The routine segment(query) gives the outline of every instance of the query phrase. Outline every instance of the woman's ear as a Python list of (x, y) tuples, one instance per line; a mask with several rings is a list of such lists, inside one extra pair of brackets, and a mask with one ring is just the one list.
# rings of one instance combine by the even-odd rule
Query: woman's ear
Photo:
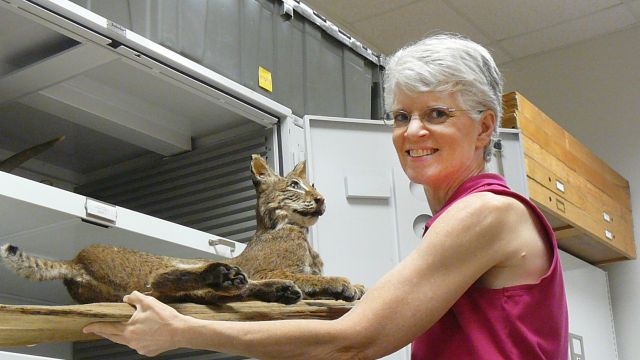
[(484, 148), (490, 141), (493, 135), (495, 128), (497, 125), (497, 121), (495, 113), (491, 110), (485, 110), (482, 114), (479, 120), (480, 125), (477, 140), (476, 146), (479, 148)]

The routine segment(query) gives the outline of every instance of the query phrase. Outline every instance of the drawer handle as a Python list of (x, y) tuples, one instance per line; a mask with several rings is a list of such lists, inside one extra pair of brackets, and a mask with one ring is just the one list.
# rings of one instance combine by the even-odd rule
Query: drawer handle
[(612, 221), (612, 218), (608, 213), (603, 211), (603, 213), (602, 213), (604, 221), (608, 222), (609, 223), (613, 222)]
[(565, 192), (565, 187), (564, 183), (560, 180), (556, 179), (555, 183), (557, 190), (558, 190), (563, 193)]
[(226, 247), (230, 248), (230, 252), (233, 257), (233, 255), (236, 249), (236, 243), (233, 241), (226, 239), (222, 238), (218, 238), (216, 239), (210, 239), (209, 242), (209, 246), (214, 247), (218, 245), (226, 246)]
[(614, 240), (615, 236), (615, 234), (609, 230), (605, 228), (605, 229), (604, 233), (606, 238), (610, 240)]
[(565, 213), (565, 205), (563, 201), (557, 198), (556, 199), (556, 205), (557, 209), (563, 213)]
[(115, 225), (117, 220), (117, 207), (114, 205), (93, 199), (89, 198), (86, 198), (85, 203), (85, 219), (90, 220), (97, 221), (101, 223), (105, 223), (109, 225)]

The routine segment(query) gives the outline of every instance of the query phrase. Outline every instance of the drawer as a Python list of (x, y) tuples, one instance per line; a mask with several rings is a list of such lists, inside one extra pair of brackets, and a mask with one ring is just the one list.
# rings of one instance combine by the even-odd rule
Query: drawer
[(617, 229), (609, 229), (612, 239), (608, 240), (605, 235), (605, 227), (596, 219), (572, 203), (548, 189), (532, 178), (527, 178), (529, 194), (532, 200), (538, 205), (548, 218), (556, 233), (559, 248), (593, 264), (599, 264), (631, 258), (635, 255), (635, 252), (631, 253), (627, 250), (628, 246), (625, 242), (626, 236), (616, 234)]
[(520, 129), (523, 135), (546, 151), (581, 177), (587, 179), (598, 188), (602, 190), (617, 202), (626, 208), (631, 209), (628, 181), (614, 170), (605, 162), (593, 153), (584, 145), (521, 95), (515, 94), (516, 99), (516, 108), (507, 109), (511, 117), (515, 117), (515, 123), (511, 120), (514, 126)]
[(545, 209), (546, 211), (563, 220), (569, 224), (595, 234), (599, 232), (601, 227), (589, 214), (571, 202), (553, 192), (532, 178), (527, 179), (529, 193), (532, 200)]
[[(581, 216), (590, 216), (594, 231), (593, 235), (605, 241), (611, 242), (620, 248), (629, 258), (634, 258), (636, 252), (633, 240), (633, 232), (631, 212), (586, 179), (580, 176), (528, 138), (523, 137), (523, 146), (525, 150), (525, 163), (527, 176), (560, 198), (555, 210), (561, 217), (570, 215), (563, 214), (558, 206), (562, 207), (561, 203), (568, 202), (581, 210)], [(581, 223), (575, 219), (567, 218), (569, 222)]]
[(595, 264), (599, 264), (627, 259), (632, 259), (636, 256), (628, 181), (524, 97), (517, 93), (510, 93), (503, 96), (505, 112), (503, 125), (512, 128), (520, 130), (520, 138), (529, 197), (539, 205), (552, 224), (560, 247), (578, 257)]
[(603, 240), (612, 242), (614, 245), (622, 250), (628, 258), (636, 258), (636, 250), (635, 243), (633, 240), (633, 228), (631, 224), (623, 218), (619, 218), (613, 218), (608, 222), (604, 220), (599, 221), (600, 225), (600, 233), (597, 235)]

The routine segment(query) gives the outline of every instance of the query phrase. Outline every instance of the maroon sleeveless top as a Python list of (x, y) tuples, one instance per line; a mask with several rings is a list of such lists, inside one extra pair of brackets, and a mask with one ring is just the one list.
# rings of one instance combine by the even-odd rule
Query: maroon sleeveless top
[(474, 285), (463, 294), (442, 318), (423, 334), (416, 338), (412, 344), (412, 360), (433, 359), (472, 359), (476, 360), (519, 359), (551, 359), (556, 360), (568, 358), (568, 316), (562, 271), (554, 232), (542, 213), (529, 199), (511, 190), (499, 174), (483, 173), (467, 179), (446, 202), (442, 209), (427, 222), (425, 232), (451, 204), (468, 195), (478, 192), (489, 192), (514, 198), (533, 210), (546, 230), (548, 245), (552, 252), (553, 258), (548, 272), (534, 284), (519, 285), (496, 289), (485, 288)]

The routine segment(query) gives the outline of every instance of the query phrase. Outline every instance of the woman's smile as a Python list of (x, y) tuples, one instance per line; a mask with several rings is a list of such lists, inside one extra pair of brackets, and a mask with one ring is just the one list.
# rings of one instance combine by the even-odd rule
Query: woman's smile
[(439, 149), (431, 148), (429, 149), (411, 149), (406, 151), (405, 153), (411, 158), (419, 158), (433, 155), (434, 154), (439, 151)]

